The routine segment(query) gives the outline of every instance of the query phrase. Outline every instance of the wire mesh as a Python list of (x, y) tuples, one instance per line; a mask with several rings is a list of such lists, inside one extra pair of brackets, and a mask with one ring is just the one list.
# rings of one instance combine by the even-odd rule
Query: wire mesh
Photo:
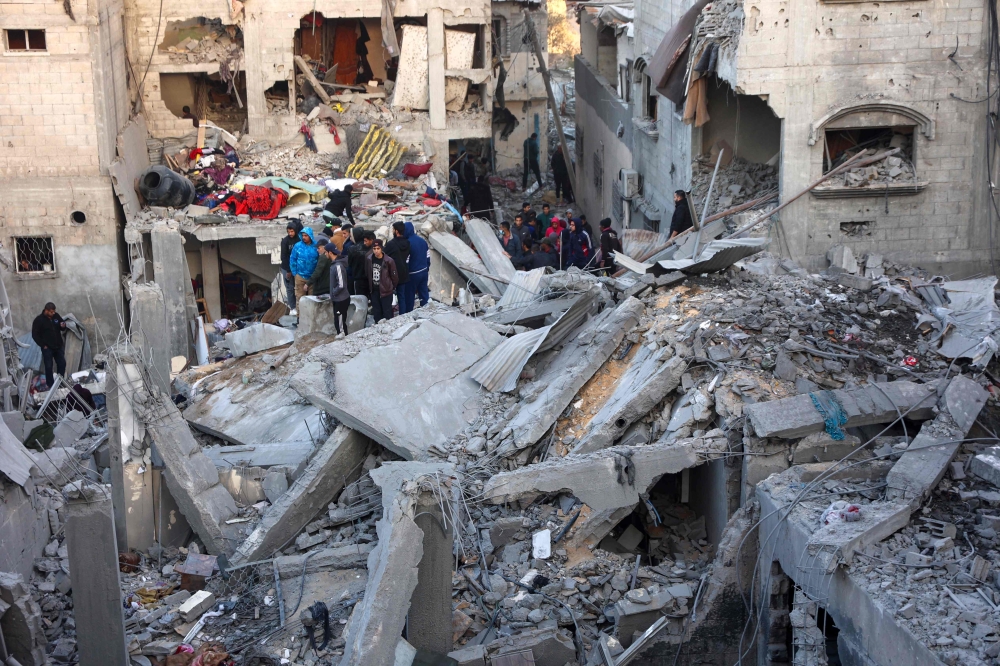
[(16, 273), (50, 273), (55, 271), (53, 242), (51, 237), (14, 237), (16, 268)]
[[(272, 560), (251, 563), (230, 569), (205, 581), (207, 587), (225, 607), (226, 611), (222, 616), (206, 620), (204, 634), (208, 636), (225, 633), (226, 648), (230, 649), (268, 634), (280, 626), (280, 613)], [(232, 631), (235, 626), (239, 631)]]

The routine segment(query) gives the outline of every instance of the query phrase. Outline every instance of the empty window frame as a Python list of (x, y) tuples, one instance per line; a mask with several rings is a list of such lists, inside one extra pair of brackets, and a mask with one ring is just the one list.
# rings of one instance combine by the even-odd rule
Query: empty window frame
[(14, 243), (16, 266), (16, 272), (21, 274), (40, 273), (50, 273), (55, 272), (53, 241), (51, 237), (36, 237), (13, 237)]
[(492, 38), (492, 55), (495, 57), (499, 56), (501, 57), (509, 55), (510, 51), (507, 30), (507, 22), (505, 17), (494, 17), (491, 22)]
[(43, 29), (4, 29), (4, 45), (7, 52), (47, 52), (46, 37), (46, 31)]
[(640, 58), (635, 65), (636, 82), (639, 88), (638, 95), (639, 108), (642, 119), (655, 121), (657, 118), (657, 94), (650, 78), (646, 72), (647, 64), (645, 60)]
[(908, 169), (912, 170), (915, 163), (914, 136), (914, 126), (886, 126), (852, 129), (826, 129), (824, 135), (823, 174), (840, 165), (862, 150), (869, 149), (879, 152), (893, 148), (899, 148), (897, 155), (906, 166), (901, 167), (904, 171)]

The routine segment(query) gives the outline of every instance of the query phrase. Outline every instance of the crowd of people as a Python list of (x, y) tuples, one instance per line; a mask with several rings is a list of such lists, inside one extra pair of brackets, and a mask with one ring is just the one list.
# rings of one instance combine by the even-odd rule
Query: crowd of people
[[(326, 225), (319, 234), (296, 219), (286, 225), (286, 237), (282, 239), (280, 255), (287, 303), (293, 315), (297, 313), (297, 300), (306, 295), (328, 296), (334, 312), (334, 321), (338, 337), (348, 334), (347, 315), (351, 296), (365, 296), (376, 323), (394, 317), (393, 296), (398, 300), (398, 314), (405, 314), (413, 310), (418, 299), (421, 306), (428, 304), (429, 245), (416, 233), (411, 222), (395, 222), (392, 226), (392, 239), (385, 243), (372, 232), (354, 226), (350, 205), (350, 185), (334, 193), (322, 214)], [(348, 215), (349, 221), (341, 220), (339, 215)]]
[(620, 239), (612, 227), (610, 217), (599, 222), (600, 234), (595, 244), (593, 230), (585, 215), (573, 216), (573, 211), (568, 208), (565, 220), (553, 214), (549, 203), (543, 203), (539, 214), (527, 200), (515, 216), (513, 225), (505, 221), (500, 224), (499, 238), (505, 253), (516, 268), (526, 270), (544, 267), (550, 267), (559, 270), (574, 266), (582, 270), (610, 275), (617, 271), (613, 255), (622, 250)]

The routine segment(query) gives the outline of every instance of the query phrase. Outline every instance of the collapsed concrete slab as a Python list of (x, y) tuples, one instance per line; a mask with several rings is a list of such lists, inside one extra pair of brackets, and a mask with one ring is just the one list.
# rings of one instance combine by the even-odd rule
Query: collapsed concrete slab
[[(933, 409), (938, 397), (933, 387), (905, 381), (896, 381), (855, 388), (829, 391), (833, 400), (839, 402), (846, 416), (846, 423), (841, 427), (848, 428), (890, 422), (896, 419), (900, 413), (908, 412), (907, 418), (913, 420), (924, 420), (934, 417)], [(755, 435), (762, 437), (796, 438), (823, 430), (825, 426), (824, 416), (818, 411), (810, 394), (801, 394), (792, 397), (748, 405), (743, 409)]]
[(363, 601), (355, 606), (344, 633), (345, 646), (341, 666), (380, 666), (393, 663), (397, 643), (411, 606), (411, 598), (418, 584), (419, 570), (424, 551), (424, 533), (414, 520), (422, 484), (439, 484), (454, 473), (450, 463), (403, 463), (388, 463), (370, 472), (372, 479), (382, 489), (383, 515), (376, 525), (378, 544), (368, 557), (368, 580)]
[(502, 296), (503, 290), (497, 282), (486, 276), (488, 272), (486, 266), (477, 254), (454, 234), (439, 232), (432, 232), (429, 237), (430, 244), (444, 259), (450, 263), (477, 286), (485, 294), (490, 294), (497, 298)]
[(301, 395), (349, 426), (363, 433), (407, 460), (426, 460), (430, 446), (446, 441), (466, 428), (479, 412), (480, 387), (470, 376), (472, 366), (501, 342), (501, 336), (482, 323), (449, 308), (426, 311), (423, 307), (415, 315), (393, 319), (342, 340), (315, 349), (304, 366), (293, 378), (291, 385)]
[(887, 496), (893, 500), (908, 502), (914, 510), (940, 482), (989, 395), (979, 384), (964, 376), (958, 376), (951, 380), (937, 404), (939, 412), (933, 421), (924, 424), (916, 437), (887, 475)]
[(184, 516), (211, 554), (230, 554), (238, 540), (238, 528), (225, 522), (237, 515), (237, 508), (231, 495), (220, 482), (218, 471), (211, 459), (202, 452), (187, 423), (169, 397), (162, 395), (153, 396), (136, 389), (132, 399), (148, 408), (146, 430), (164, 463), (167, 486)]
[[(637, 447), (613, 447), (589, 454), (569, 455), (563, 458), (551, 458), (543, 462), (494, 475), (487, 481), (483, 491), (484, 498), (495, 503), (510, 502), (544, 494), (570, 493), (596, 511), (633, 506), (640, 501), (640, 496), (665, 474), (674, 474), (699, 465), (728, 451), (728, 442), (723, 436), (713, 438), (693, 438)], [(624, 465), (634, 467), (634, 483), (630, 483), (616, 471)]]
[(232, 559), (235, 563), (252, 562), (269, 556), (292, 539), (349, 483), (358, 475), (369, 448), (368, 437), (341, 425), (336, 429), (326, 442), (317, 450), (306, 469), (295, 482), (264, 514), (260, 522), (238, 549)]
[(511, 261), (505, 254), (495, 232), (485, 220), (473, 218), (465, 221), (465, 229), (486, 268), (489, 273), (509, 282), (514, 279), (516, 271)]
[(247, 467), (256, 467), (267, 468), (277, 466), (289, 468), (293, 479), (298, 477), (306, 467), (315, 447), (312, 442), (277, 442), (242, 446), (214, 446), (206, 447), (202, 450), (218, 468)]
[(280, 579), (291, 578), (296, 578), (302, 575), (304, 570), (306, 574), (314, 573), (326, 569), (347, 569), (363, 567), (375, 546), (371, 544), (352, 544), (350, 545), (322, 549), (318, 551), (300, 555), (283, 556), (275, 558), (275, 565)]
[(634, 298), (629, 298), (613, 309), (606, 310), (580, 328), (575, 336), (566, 341), (561, 351), (538, 379), (526, 391), (517, 411), (509, 421), (508, 427), (512, 429), (515, 446), (521, 449), (535, 444), (552, 425), (582, 387), (606, 361), (628, 333), (637, 323), (644, 309), (642, 302)]
[(687, 367), (687, 362), (679, 357), (670, 358), (669, 347), (661, 347), (653, 352), (644, 344), (637, 352), (628, 369), (618, 382), (614, 392), (589, 423), (579, 442), (573, 448), (571, 453), (587, 453), (610, 446), (635, 422), (649, 413), (655, 405), (661, 401), (678, 386)]
[(294, 342), (296, 332), (277, 326), (261, 323), (248, 326), (244, 329), (227, 333), (225, 339), (231, 352), (235, 358), (270, 349)]
[(22, 666), (43, 666), (47, 663), (45, 650), (46, 642), (40, 606), (34, 601), (22, 575), (0, 571), (0, 609), (4, 610), (0, 616), (0, 631), (3, 635), (8, 653)]

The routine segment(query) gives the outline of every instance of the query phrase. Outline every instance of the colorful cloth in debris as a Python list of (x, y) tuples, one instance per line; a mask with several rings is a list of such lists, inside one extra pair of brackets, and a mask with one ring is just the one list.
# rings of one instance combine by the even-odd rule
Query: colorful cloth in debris
[(256, 219), (273, 219), (277, 217), (281, 209), (287, 204), (288, 196), (283, 190), (246, 184), (242, 193), (233, 194), (226, 200), (225, 204), (235, 215), (247, 214)]

